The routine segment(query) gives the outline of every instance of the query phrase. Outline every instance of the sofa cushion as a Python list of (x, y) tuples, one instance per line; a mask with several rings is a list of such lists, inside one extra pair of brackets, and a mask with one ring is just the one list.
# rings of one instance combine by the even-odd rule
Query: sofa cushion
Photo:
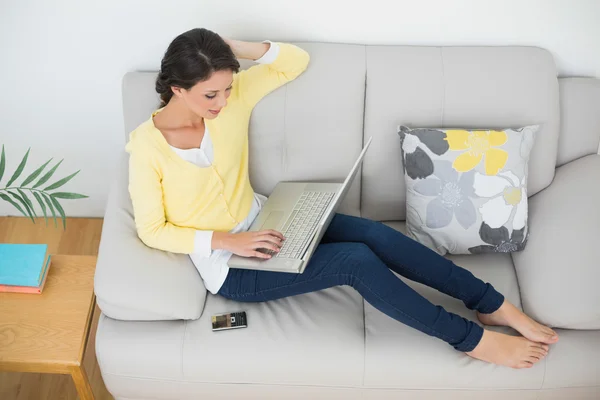
[[(365, 322), (366, 334), (365, 347), (365, 386), (404, 389), (536, 389), (541, 387), (544, 373), (544, 361), (528, 370), (516, 370), (484, 363), (455, 350), (446, 343), (400, 323), (388, 317), (365, 302)], [(486, 254), (484, 255), (461, 255), (448, 257), (458, 265), (470, 270), (475, 276), (491, 284), (516, 306), (520, 308), (519, 288), (510, 254)], [(404, 279), (406, 283), (435, 304), (443, 306), (447, 310), (477, 322), (475, 312), (467, 309), (462, 302), (421, 284)], [(405, 233), (405, 224), (396, 222), (387, 224)], [(508, 333), (512, 329), (495, 327), (491, 329)]]
[[(239, 303), (208, 294), (205, 314), (197, 321), (167, 321), (145, 322), (117, 321), (102, 315), (98, 328), (96, 350), (104, 381), (116, 399), (198, 399), (312, 399), (334, 400), (361, 399), (424, 399), (444, 397), (450, 399), (476, 399), (486, 396), (493, 399), (565, 398), (569, 395), (592, 398), (597, 389), (599, 360), (594, 351), (600, 338), (597, 331), (579, 332), (558, 330), (562, 340), (553, 346), (547, 358), (531, 370), (513, 370), (473, 360), (442, 342), (398, 323), (363, 302), (359, 295), (347, 286), (264, 303)], [(452, 256), (453, 260), (494, 285), (519, 307), (519, 290), (510, 258), (505, 253), (473, 256)], [(248, 329), (216, 332), (210, 331), (211, 314), (244, 309), (248, 312)], [(461, 302), (416, 283), (408, 282), (411, 286), (434, 302), (466, 317), (475, 318), (474, 313), (465, 309)], [(405, 233), (404, 223), (393, 222), (387, 224)], [(491, 328), (506, 332), (513, 332), (505, 328)], [(363, 325), (364, 309), (367, 325)]]
[(559, 342), (553, 345), (546, 359), (546, 368), (543, 389), (576, 388), (588, 388), (595, 389), (596, 396), (562, 397), (564, 399), (570, 398), (593, 399), (600, 399), (600, 359), (599, 355), (600, 345), (600, 331), (594, 330), (567, 330), (561, 329), (556, 331), (560, 337)]
[(522, 295), (523, 307), (533, 317), (550, 326), (574, 329), (600, 329), (600, 292), (597, 286), (600, 281), (600, 183), (600, 155), (590, 155), (567, 164), (557, 169), (555, 180), (550, 187), (530, 199), (530, 238), (525, 251), (513, 255)]
[(560, 132), (557, 165), (562, 165), (581, 157), (597, 153), (600, 143), (600, 79), (588, 78), (560, 78), (559, 82), (560, 94)]
[[(321, 291), (262, 303), (238, 303), (216, 295), (208, 294), (205, 311), (199, 320), (142, 322), (119, 321), (105, 317), (100, 320), (96, 346), (98, 359), (105, 382), (115, 397), (166, 399), (203, 398), (214, 385), (241, 384), (263, 386), (264, 392), (283, 395), (295, 392), (284, 386), (297, 387), (310, 398), (310, 391), (302, 390), (303, 386), (342, 388), (358, 387), (362, 384), (364, 357), (363, 299), (350, 287), (337, 287)], [(247, 311), (248, 328), (214, 332), (211, 329), (211, 316), (222, 312), (240, 310)]]
[(94, 282), (94, 286), (98, 304), (104, 314), (113, 318), (125, 320), (149, 320), (194, 319), (200, 316), (205, 302), (206, 290), (199, 274), (187, 255), (170, 253), (148, 247), (138, 237), (134, 220), (132, 203), (127, 190), (128, 174), (128, 153), (122, 152), (116, 178), (111, 187), (105, 213)]
[(467, 254), (520, 251), (524, 248), (527, 236), (527, 180), (529, 156), (539, 125), (497, 130), (478, 129), (474, 130), (433, 128), (411, 128), (404, 126), (399, 127), (407, 195), (407, 229), (411, 237), (441, 254)]
[(553, 178), (557, 151), (559, 119), (558, 85), (555, 64), (549, 51), (532, 47), (431, 47), (409, 46), (367, 46), (367, 78), (365, 112), (365, 138), (373, 136), (373, 143), (363, 162), (363, 181), (361, 199), (361, 215), (378, 220), (405, 220), (406, 199), (402, 165), (399, 157), (400, 145), (396, 135), (397, 126), (401, 124), (414, 127), (469, 128), (494, 128), (517, 127), (540, 124), (538, 139), (531, 155), (528, 191), (531, 196), (549, 185)]

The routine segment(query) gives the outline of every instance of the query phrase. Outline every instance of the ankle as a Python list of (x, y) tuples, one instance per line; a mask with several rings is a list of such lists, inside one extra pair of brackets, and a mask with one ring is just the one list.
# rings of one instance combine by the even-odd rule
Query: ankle
[(506, 300), (504, 300), (500, 307), (493, 312), (491, 313), (494, 313), (503, 315), (510, 311), (510, 309), (511, 303)]

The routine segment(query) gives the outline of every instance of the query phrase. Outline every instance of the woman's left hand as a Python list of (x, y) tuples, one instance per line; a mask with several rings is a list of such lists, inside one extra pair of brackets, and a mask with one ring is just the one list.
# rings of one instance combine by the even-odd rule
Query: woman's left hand
[(263, 43), (247, 42), (229, 39), (224, 37), (222, 37), (225, 42), (229, 45), (233, 52), (236, 57), (240, 59), (245, 59), (256, 60), (262, 57), (266, 53), (270, 46), (270, 43)]

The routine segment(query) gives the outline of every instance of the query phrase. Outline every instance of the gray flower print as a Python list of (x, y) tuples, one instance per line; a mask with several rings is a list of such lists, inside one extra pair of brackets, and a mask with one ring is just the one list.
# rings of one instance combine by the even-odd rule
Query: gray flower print
[(525, 248), (527, 240), (525, 233), (525, 227), (519, 230), (514, 230), (510, 236), (507, 228), (503, 226), (499, 228), (492, 228), (485, 223), (482, 223), (479, 233), (481, 238), (487, 245), (482, 245), (469, 248), (469, 250), (472, 254), (491, 253), (510, 253), (520, 251)]
[(449, 143), (445, 140), (446, 136), (445, 132), (432, 129), (411, 129), (405, 126), (401, 126), (398, 132), (401, 138), (404, 165), (407, 175), (413, 179), (422, 179), (431, 175), (434, 170), (433, 162), (427, 152), (423, 150), (422, 146), (426, 147), (433, 153), (440, 156), (449, 150)]
[(430, 178), (420, 181), (415, 184), (414, 189), (417, 193), (427, 196), (436, 196), (433, 200), (428, 203), (426, 211), (426, 227), (434, 229), (442, 228), (449, 225), (453, 217), (455, 216), (460, 225), (466, 230), (472, 226), (476, 221), (477, 217), (475, 208), (469, 197), (475, 197), (473, 185), (474, 179), (474, 170), (462, 174), (459, 179), (458, 172), (452, 168), (452, 163), (448, 161), (434, 161), (435, 170), (434, 174), (440, 179)]

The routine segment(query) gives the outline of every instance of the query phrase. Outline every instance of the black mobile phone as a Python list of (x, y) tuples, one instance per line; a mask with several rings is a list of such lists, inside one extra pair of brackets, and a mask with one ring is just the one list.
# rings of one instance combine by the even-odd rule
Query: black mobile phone
[(240, 312), (232, 312), (214, 315), (212, 317), (212, 330), (215, 331), (243, 328), (247, 328), (247, 319), (245, 310)]

